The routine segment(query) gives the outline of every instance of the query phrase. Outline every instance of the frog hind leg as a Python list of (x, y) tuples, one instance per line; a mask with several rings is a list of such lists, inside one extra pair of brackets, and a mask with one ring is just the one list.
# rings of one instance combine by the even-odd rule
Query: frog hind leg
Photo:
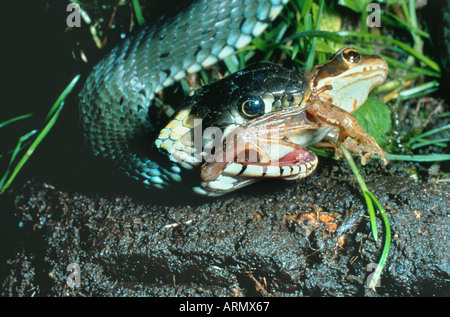
[[(361, 163), (365, 166), (366, 159), (375, 154), (378, 154), (385, 165), (388, 163), (383, 150), (372, 136), (362, 129), (355, 118), (348, 112), (330, 103), (317, 100), (309, 105), (307, 112), (322, 123), (339, 128), (340, 130), (338, 141), (338, 145), (342, 144), (351, 151), (361, 155)], [(356, 143), (350, 139), (346, 140), (348, 136), (356, 140)], [(339, 146), (337, 146), (335, 150), (339, 151)]]

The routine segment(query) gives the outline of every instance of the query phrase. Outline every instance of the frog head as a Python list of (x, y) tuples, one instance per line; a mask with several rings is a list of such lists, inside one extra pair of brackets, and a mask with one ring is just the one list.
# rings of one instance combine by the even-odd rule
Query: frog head
[(314, 67), (309, 70), (304, 74), (311, 86), (311, 91), (321, 100), (332, 104), (350, 113), (358, 109), (366, 100), (371, 90), (385, 81), (388, 73), (388, 65), (383, 59), (375, 55), (366, 55), (360, 54), (355, 48), (342, 48), (334, 54), (328, 62)]

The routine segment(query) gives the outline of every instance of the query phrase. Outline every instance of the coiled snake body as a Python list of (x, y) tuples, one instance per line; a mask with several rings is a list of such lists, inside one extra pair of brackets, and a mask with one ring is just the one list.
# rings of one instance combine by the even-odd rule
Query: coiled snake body
[(150, 137), (158, 132), (149, 115), (155, 95), (174, 82), (213, 64), (248, 44), (254, 36), (259, 35), (278, 14), (287, 0), (199, 0), (181, 6), (176, 13), (161, 18), (156, 22), (146, 27), (114, 49), (97, 65), (89, 76), (80, 94), (80, 111), (86, 139), (96, 155), (111, 160), (121, 169), (132, 177), (148, 186), (163, 188), (180, 183), (180, 168), (157, 151)]

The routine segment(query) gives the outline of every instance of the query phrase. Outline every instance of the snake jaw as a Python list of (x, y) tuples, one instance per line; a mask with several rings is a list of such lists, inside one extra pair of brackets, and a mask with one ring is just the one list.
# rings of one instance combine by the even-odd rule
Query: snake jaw
[[(254, 150), (247, 151), (247, 150), (241, 152), (236, 155), (233, 161), (216, 161), (203, 163), (201, 169), (201, 177), (203, 181), (215, 181), (222, 175), (231, 177), (248, 178), (268, 177), (287, 178), (292, 179), (292, 177), (297, 178), (306, 177), (313, 171), (317, 164), (317, 158), (314, 153), (300, 147), (289, 147), (272, 145), (272, 152), (269, 158), (265, 158), (267, 151), (263, 154)], [(282, 153), (277, 155), (273, 155), (274, 152)], [(253, 161), (251, 158), (257, 158)]]
[(308, 120), (304, 111), (306, 106), (302, 104), (297, 104), (287, 109), (268, 113), (239, 124), (235, 123), (228, 125), (223, 131), (216, 127), (202, 128), (202, 120), (192, 113), (191, 109), (180, 110), (160, 133), (155, 143), (157, 147), (166, 151), (173, 162), (177, 162), (180, 166), (193, 171), (200, 167), (200, 186), (194, 187), (194, 191), (202, 195), (219, 196), (265, 178), (278, 178), (286, 180), (291, 180), (306, 177), (312, 173), (317, 166), (318, 160), (316, 156), (305, 148), (311, 141), (311, 129), (318, 129), (317, 124)]
[(315, 129), (314, 124), (304, 118), (304, 113), (300, 107), (295, 107), (287, 110), (268, 114), (246, 122), (240, 126), (228, 127), (219, 140), (206, 138), (202, 134), (200, 143), (195, 141), (196, 129), (201, 132), (203, 131), (191, 116), (189, 109), (178, 112), (167, 126), (162, 130), (155, 144), (169, 154), (171, 160), (188, 169), (200, 168), (201, 184), (193, 190), (201, 195), (219, 196), (265, 178), (278, 178), (286, 180), (291, 180), (306, 177), (312, 173), (317, 166), (318, 160), (316, 156), (305, 148), (310, 129)]
[(201, 170), (201, 176), (203, 181), (200, 187), (193, 190), (211, 196), (217, 196), (222, 195), (227, 192), (230, 192), (264, 178), (279, 178), (285, 180), (293, 180), (306, 177), (314, 171), (318, 162), (317, 156), (311, 152), (301, 148), (291, 148), (292, 151), (282, 157), (278, 160), (267, 163), (255, 162), (221, 162), (203, 163)]
[(224, 141), (224, 146), (211, 158), (201, 165), (201, 177), (203, 181), (197, 191), (204, 191), (211, 196), (217, 196), (237, 189), (264, 178), (278, 178), (286, 180), (292, 180), (307, 177), (315, 170), (318, 160), (315, 154), (305, 149), (302, 143), (297, 143), (297, 141), (305, 142), (305, 138), (298, 138), (302, 131), (308, 131), (314, 127), (310, 122), (298, 116), (304, 114), (297, 108), (264, 116), (246, 123), (240, 127), (239, 133), (231, 133), (232, 137), (227, 136)]

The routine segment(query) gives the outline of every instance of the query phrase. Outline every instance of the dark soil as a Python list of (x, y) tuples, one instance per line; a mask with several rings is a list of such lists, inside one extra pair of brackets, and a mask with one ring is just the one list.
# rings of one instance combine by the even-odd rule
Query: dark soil
[[(125, 196), (109, 198), (64, 191), (39, 181), (30, 181), (6, 198), (8, 219), (1, 224), (2, 240), (10, 242), (2, 254), (7, 264), (2, 271), (2, 296), (8, 296), (244, 296), (449, 296), (449, 290), (449, 184), (414, 182), (402, 168), (368, 168), (365, 176), (368, 186), (384, 207), (389, 218), (392, 232), (392, 244), (379, 287), (374, 291), (368, 288), (368, 282), (381, 253), (383, 243), (374, 243), (364, 201), (347, 165), (325, 161), (311, 177), (297, 182), (266, 181), (229, 196), (209, 201), (173, 206), (156, 205), (150, 201), (144, 202)], [(71, 288), (66, 285), (72, 271), (66, 268), (72, 262), (80, 266), (80, 287)], [(380, 219), (378, 223), (379, 237), (385, 236)], [(315, 220), (318, 211), (320, 220)]]

